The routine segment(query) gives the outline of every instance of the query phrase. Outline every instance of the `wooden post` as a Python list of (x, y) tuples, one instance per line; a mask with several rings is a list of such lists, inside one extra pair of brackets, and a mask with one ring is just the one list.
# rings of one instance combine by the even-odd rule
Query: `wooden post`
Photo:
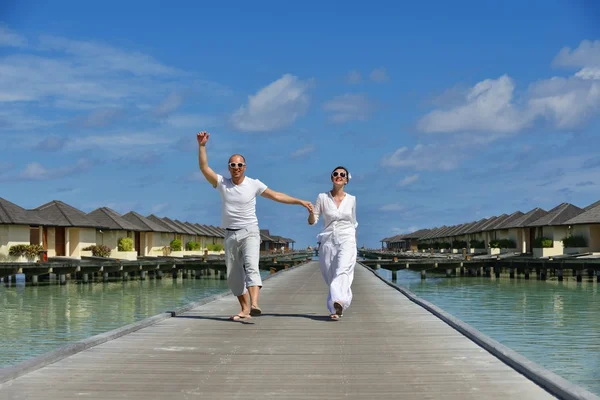
[(559, 283), (560, 282), (564, 281), (563, 280), (563, 269), (561, 268), (559, 269), (557, 269), (555, 273), (557, 275)]
[(177, 280), (178, 276), (178, 271), (175, 267), (172, 271), (172, 278), (173, 280)]
[(103, 280), (104, 282), (108, 282), (109, 278), (109, 276), (108, 272), (104, 272), (103, 275)]
[(60, 285), (65, 285), (66, 283), (66, 275), (64, 274), (60, 274), (59, 277), (59, 281)]
[(31, 282), (33, 286), (37, 286), (38, 284), (38, 275), (33, 275), (32, 278), (32, 282)]
[(514, 279), (515, 277), (515, 268), (511, 267), (510, 269), (509, 267), (509, 277), (510, 279)]
[[(398, 270), (394, 269), (392, 271), (392, 281), (397, 281), (397, 271)], [(600, 278), (600, 275), (599, 276)]]
[(576, 281), (578, 282), (582, 282), (582, 272), (581, 270), (577, 270), (576, 273)]
[(156, 279), (161, 279), (163, 278), (163, 274), (161, 270), (157, 270), (156, 273)]
[(452, 269), (446, 269), (446, 277), (451, 277), (452, 275)]
[(425, 280), (426, 278), (426, 270), (421, 270), (421, 275), (420, 275), (422, 280)]
[(527, 280), (529, 280), (529, 270), (527, 267), (524, 271), (524, 278)]
[(125, 271), (123, 271), (122, 275), (122, 279), (123, 281), (127, 281), (129, 277), (129, 273)]
[(597, 283), (600, 283), (600, 270), (596, 270), (595, 273), (596, 271), (596, 275)]
[(547, 279), (547, 270), (544, 268), (540, 270), (540, 278), (543, 282), (544, 281)]

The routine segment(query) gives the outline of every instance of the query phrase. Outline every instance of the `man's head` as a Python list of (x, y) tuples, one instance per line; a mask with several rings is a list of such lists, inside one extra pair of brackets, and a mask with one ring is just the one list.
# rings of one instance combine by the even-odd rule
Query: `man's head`
[(234, 154), (229, 158), (228, 165), (229, 170), (232, 178), (239, 178), (243, 177), (245, 172), (246, 166), (246, 162), (244, 157), (240, 154)]

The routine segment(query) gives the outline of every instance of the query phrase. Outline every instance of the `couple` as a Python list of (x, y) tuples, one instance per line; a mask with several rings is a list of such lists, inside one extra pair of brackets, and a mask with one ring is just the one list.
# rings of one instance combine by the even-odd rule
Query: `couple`
[(357, 252), (356, 237), (356, 208), (355, 197), (344, 192), (344, 187), (349, 181), (350, 175), (344, 167), (336, 167), (330, 176), (333, 186), (331, 191), (319, 194), (315, 206), (310, 202), (294, 198), (283, 193), (274, 191), (259, 180), (245, 176), (246, 162), (242, 155), (234, 154), (229, 159), (228, 166), (231, 178), (226, 178), (214, 172), (208, 165), (206, 147), (210, 134), (204, 131), (197, 134), (197, 140), (199, 147), (199, 166), (202, 173), (209, 183), (218, 190), (222, 198), (221, 223), (226, 232), (224, 246), (228, 285), (240, 303), (241, 312), (229, 318), (234, 321), (243, 321), (263, 312), (258, 305), (259, 293), (262, 283), (259, 271), (260, 249), (260, 234), (255, 209), (257, 195), (282, 203), (302, 205), (309, 211), (308, 224), (314, 225), (321, 216), (325, 227), (318, 236), (320, 268), (324, 279), (329, 287), (327, 303), (331, 319), (338, 320), (351, 303), (352, 297), (351, 289)]

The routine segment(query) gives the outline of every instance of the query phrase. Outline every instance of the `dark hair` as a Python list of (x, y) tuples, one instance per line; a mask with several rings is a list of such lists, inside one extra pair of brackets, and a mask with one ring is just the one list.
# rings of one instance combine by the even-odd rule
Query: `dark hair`
[(346, 173), (346, 175), (347, 183), (348, 183), (350, 179), (350, 175), (347, 169), (348, 168), (346, 168), (342, 166), (337, 166), (337, 167), (333, 169), (330, 175), (334, 174), (332, 173), (339, 169), (343, 169)]

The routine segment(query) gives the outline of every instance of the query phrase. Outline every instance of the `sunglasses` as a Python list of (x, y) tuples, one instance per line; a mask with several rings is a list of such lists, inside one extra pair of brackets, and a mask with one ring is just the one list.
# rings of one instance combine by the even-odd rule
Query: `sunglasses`
[(343, 178), (347, 177), (345, 172), (339, 172), (339, 173), (336, 171), (332, 173), (333, 178), (334, 177), (337, 177), (338, 175)]
[(229, 167), (232, 168), (241, 168), (245, 166), (245, 163), (238, 162), (238, 163), (231, 162), (230, 164), (229, 162)]

